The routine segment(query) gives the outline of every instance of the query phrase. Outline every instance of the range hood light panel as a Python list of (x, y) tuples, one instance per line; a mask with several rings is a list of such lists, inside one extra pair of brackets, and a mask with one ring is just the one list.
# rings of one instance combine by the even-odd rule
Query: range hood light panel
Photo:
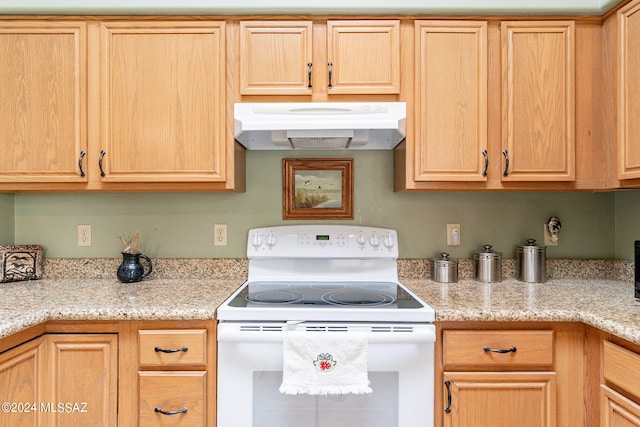
[(235, 138), (249, 150), (270, 150), (291, 149), (314, 150), (355, 149), (391, 149), (405, 138), (406, 122), (406, 106), (405, 102), (389, 103), (236, 103), (234, 110)]

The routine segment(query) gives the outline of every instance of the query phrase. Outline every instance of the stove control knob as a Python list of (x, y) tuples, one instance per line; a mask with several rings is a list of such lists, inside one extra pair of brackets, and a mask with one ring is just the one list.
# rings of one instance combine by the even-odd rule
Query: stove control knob
[(253, 235), (252, 242), (251, 242), (253, 246), (257, 249), (262, 245), (263, 241), (263, 235), (261, 234), (257, 234), (257, 233)]
[(393, 248), (395, 246), (395, 242), (391, 234), (392, 233), (388, 233), (384, 239), (383, 242), (384, 245), (389, 249)]
[(362, 248), (365, 246), (366, 242), (366, 240), (363, 234), (360, 234), (356, 241), (357, 241), (357, 244)]
[(271, 249), (277, 242), (277, 237), (273, 234), (269, 234), (266, 238), (266, 243)]
[(372, 247), (377, 248), (380, 244), (380, 240), (376, 234), (373, 234), (370, 239), (369, 241)]

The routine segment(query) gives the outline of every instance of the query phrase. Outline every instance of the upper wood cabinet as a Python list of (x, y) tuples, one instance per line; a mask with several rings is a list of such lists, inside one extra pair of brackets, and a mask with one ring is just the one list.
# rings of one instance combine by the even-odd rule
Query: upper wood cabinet
[(101, 110), (100, 119), (100, 179), (105, 182), (191, 182), (224, 181), (226, 177), (225, 115), (225, 51), (224, 22), (210, 21), (133, 21), (129, 22), (105, 22), (101, 23), (100, 80)]
[(640, 1), (635, 1), (630, 3), (618, 12), (619, 55), (618, 60), (618, 86), (617, 90), (618, 102), (617, 106), (618, 112), (618, 178), (622, 180), (640, 178), (640, 119), (640, 74), (637, 70), (640, 70)]
[(398, 20), (330, 20), (314, 33), (314, 23), (310, 21), (240, 21), (240, 72), (239, 95), (313, 95), (319, 92), (329, 94), (398, 94), (400, 90), (400, 24)]
[(487, 179), (488, 156), (487, 151), (487, 23), (483, 21), (416, 21), (415, 26), (415, 141), (415, 180), (420, 181), (483, 181)]
[(575, 25), (573, 21), (505, 21), (501, 23), (503, 85), (502, 90), (502, 144), (504, 163), (503, 181), (570, 181), (575, 179), (575, 96), (574, 92), (575, 70)]
[(79, 163), (87, 150), (86, 118), (87, 104), (86, 86), (87, 71), (86, 50), (87, 36), (86, 23), (80, 22), (43, 21), (0, 21), (0, 141), (0, 182), (20, 183), (57, 182), (86, 182), (87, 178), (80, 168)]
[(312, 45), (312, 21), (241, 21), (240, 26), (240, 91), (242, 95), (272, 95), (277, 94), (308, 95), (313, 86), (311, 81), (313, 68)]
[(0, 21), (0, 124), (0, 154), (0, 191), (206, 191), (245, 190), (244, 150), (227, 137), (226, 54), (226, 27), (223, 21), (105, 19), (101, 21), (76, 18), (65, 20), (6, 20)]
[(366, 21), (328, 21), (327, 25), (328, 73), (328, 86), (330, 94), (398, 94), (400, 90), (400, 25), (398, 20), (370, 20)]

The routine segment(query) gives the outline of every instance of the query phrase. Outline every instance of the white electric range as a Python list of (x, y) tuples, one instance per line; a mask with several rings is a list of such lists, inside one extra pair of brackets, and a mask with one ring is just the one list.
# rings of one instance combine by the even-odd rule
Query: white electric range
[[(402, 427), (433, 426), (433, 353), (435, 338), (435, 311), (399, 282), (397, 272), (398, 238), (395, 230), (380, 228), (344, 225), (297, 225), (251, 229), (248, 236), (247, 253), (249, 260), (248, 280), (218, 308), (218, 427), (337, 427)], [(285, 331), (333, 333), (365, 332), (368, 337), (368, 368), (373, 394), (342, 396), (338, 400), (325, 396), (289, 396), (278, 393), (279, 383), (282, 379), (282, 339)]]

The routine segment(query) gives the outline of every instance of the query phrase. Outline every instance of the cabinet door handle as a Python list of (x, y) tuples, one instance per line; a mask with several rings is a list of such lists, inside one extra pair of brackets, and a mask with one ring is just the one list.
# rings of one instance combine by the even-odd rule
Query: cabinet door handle
[(447, 406), (444, 410), (444, 412), (448, 414), (449, 413), (451, 412), (451, 408), (452, 400), (450, 385), (451, 384), (449, 380), (446, 380), (444, 383), (446, 387), (447, 391)]
[(155, 352), (172, 353), (182, 352), (186, 352), (188, 351), (188, 347), (186, 346), (180, 347), (182, 348), (172, 349), (164, 349), (160, 346), (156, 346), (154, 349)]
[(79, 156), (78, 164), (80, 172), (80, 176), (83, 177), (85, 177), (85, 173), (83, 170), (83, 159), (86, 154), (86, 153), (83, 149), (80, 153), (80, 158)]
[(482, 173), (482, 176), (487, 176), (488, 166), (489, 162), (487, 150), (486, 149), (482, 151), (482, 154), (484, 158), (484, 169)]
[(329, 61), (328, 64), (328, 88), (332, 88), (333, 87), (332, 80), (332, 68), (333, 64), (332, 61)]
[(515, 353), (518, 349), (514, 346), (509, 347), (511, 348), (505, 349), (493, 349), (487, 346), (485, 346), (483, 350), (486, 353), (490, 352), (495, 353), (505, 354), (506, 353)]
[(506, 177), (508, 175), (509, 161), (508, 152), (507, 150), (503, 150), (502, 153), (505, 158), (505, 168), (502, 175)]
[(312, 62), (308, 62), (307, 64), (308, 70), (308, 84), (307, 88), (310, 89), (312, 88)]
[(170, 411), (163, 410), (163, 409), (159, 407), (154, 407), (154, 412), (163, 414), (164, 415), (169, 415), (186, 414), (188, 409), (184, 407), (178, 410)]
[(101, 149), (99, 160), (99, 166), (101, 178), (106, 176), (106, 174), (103, 169), (103, 158), (106, 154), (106, 151), (102, 150)]

